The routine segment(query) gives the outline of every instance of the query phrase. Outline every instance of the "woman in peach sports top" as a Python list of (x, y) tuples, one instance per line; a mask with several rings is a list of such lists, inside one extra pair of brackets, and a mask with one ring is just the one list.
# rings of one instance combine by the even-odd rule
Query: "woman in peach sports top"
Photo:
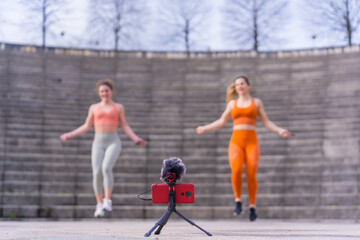
[(219, 119), (207, 125), (197, 127), (196, 132), (202, 134), (208, 131), (215, 130), (223, 127), (228, 122), (230, 118), (233, 118), (233, 133), (229, 144), (228, 153), (229, 161), (232, 173), (231, 180), (236, 204), (235, 208), (234, 215), (239, 215), (242, 211), (242, 203), (241, 198), (243, 165), (247, 166), (245, 170), (246, 174), (250, 213), (249, 216), (250, 221), (254, 221), (257, 217), (256, 210), (256, 204), (257, 184), (256, 175), (260, 152), (255, 129), (258, 115), (263, 125), (268, 129), (276, 133), (285, 138), (290, 137), (291, 133), (287, 130), (279, 127), (269, 120), (260, 99), (252, 98), (249, 92), (251, 87), (248, 78), (241, 76), (235, 79), (233, 83), (227, 88), (227, 105), (225, 110)]
[[(101, 100), (99, 103), (90, 105), (85, 123), (76, 129), (60, 136), (61, 141), (65, 141), (88, 132), (94, 123), (95, 134), (92, 146), (92, 151), (91, 155), (93, 178), (93, 187), (97, 203), (94, 215), (96, 217), (100, 217), (104, 216), (105, 211), (112, 211), (112, 204), (111, 197), (113, 186), (113, 168), (121, 150), (121, 142), (117, 133), (119, 124), (126, 135), (134, 141), (137, 145), (142, 146), (146, 145), (146, 142), (135, 134), (128, 124), (125, 117), (125, 110), (122, 105), (113, 101), (112, 97), (114, 89), (114, 85), (111, 79), (104, 79), (98, 81), (96, 85), (97, 92)], [(105, 193), (105, 197), (103, 199), (103, 192)]]

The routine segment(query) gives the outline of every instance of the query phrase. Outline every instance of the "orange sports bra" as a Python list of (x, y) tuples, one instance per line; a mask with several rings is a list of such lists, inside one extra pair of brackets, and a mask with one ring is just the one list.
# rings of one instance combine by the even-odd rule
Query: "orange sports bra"
[(233, 119), (233, 122), (234, 126), (237, 125), (243, 125), (241, 124), (247, 125), (251, 125), (256, 126), (257, 114), (257, 109), (254, 98), (253, 100), (252, 98), (251, 102), (250, 106), (249, 106), (245, 108), (239, 108), (237, 105), (237, 101), (239, 100), (235, 100), (234, 106), (231, 112), (231, 115)]
[(105, 112), (102, 110), (101, 103), (98, 103), (94, 112), (94, 124), (95, 128), (99, 126), (113, 126), (117, 127), (118, 125), (119, 119), (119, 115), (115, 105), (115, 103), (113, 103), (109, 111), (107, 112)]

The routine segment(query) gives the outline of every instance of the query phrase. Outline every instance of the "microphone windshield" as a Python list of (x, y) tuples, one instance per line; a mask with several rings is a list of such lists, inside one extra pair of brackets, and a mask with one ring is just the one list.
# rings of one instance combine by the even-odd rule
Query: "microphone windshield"
[(186, 168), (184, 164), (180, 158), (175, 157), (171, 157), (163, 161), (163, 165), (161, 171), (161, 175), (160, 179), (164, 182), (172, 182), (181, 181), (182, 178), (186, 171)]

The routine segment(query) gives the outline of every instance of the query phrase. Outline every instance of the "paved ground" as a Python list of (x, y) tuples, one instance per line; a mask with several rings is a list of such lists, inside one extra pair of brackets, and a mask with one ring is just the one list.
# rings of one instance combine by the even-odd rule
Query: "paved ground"
[(170, 219), (163, 229), (160, 235), (154, 235), (155, 230), (147, 239), (143, 235), (154, 226), (156, 219), (152, 220), (121, 220), (96, 219), (92, 220), (84, 220), (72, 221), (68, 220), (52, 221), (42, 220), (12, 221), (0, 220), (0, 240), (75, 240), (79, 239), (84, 240), (122, 240), (127, 239), (132, 240), (139, 239), (180, 240), (216, 239), (263, 240), (279, 240), (284, 239), (309, 240), (313, 239), (320, 240), (360, 239), (360, 224), (353, 221), (329, 221), (325, 222), (307, 221), (258, 220), (254, 222), (242, 220), (195, 220), (196, 224), (213, 234), (213, 236), (209, 237), (197, 228), (180, 219)]

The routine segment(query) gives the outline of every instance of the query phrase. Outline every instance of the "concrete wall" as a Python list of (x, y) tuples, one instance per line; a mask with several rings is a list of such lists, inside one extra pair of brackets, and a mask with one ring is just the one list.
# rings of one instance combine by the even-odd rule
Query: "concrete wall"
[[(199, 135), (195, 134), (196, 126), (211, 122), (220, 116), (225, 107), (225, 90), (234, 77), (240, 75), (248, 76), (252, 84), (252, 95), (263, 100), (269, 118), (279, 125), (296, 133), (294, 138), (284, 139), (264, 129), (259, 121), (257, 130), (261, 151), (258, 179), (259, 184), (257, 205), (260, 218), (351, 219), (357, 220), (359, 216), (359, 161), (360, 53), (360, 47), (264, 53), (242, 52), (214, 53), (193, 53), (188, 59), (184, 53), (114, 52), (71, 49), (42, 49), (30, 46), (0, 44), (0, 78), (1, 108), (0, 123), (1, 217), (58, 217), (75, 218), (92, 217), (95, 202), (92, 191), (91, 180), (90, 152), (93, 131), (63, 144), (58, 138), (61, 133), (74, 129), (84, 122), (89, 105), (98, 101), (95, 91), (95, 82), (102, 78), (113, 78), (116, 88), (114, 100), (124, 104), (128, 122), (137, 134), (147, 139), (150, 144), (145, 148), (136, 147), (119, 129), (123, 150), (115, 166), (114, 211), (111, 217), (130, 218), (158, 218), (166, 208), (137, 200), (137, 194), (150, 189), (151, 183), (158, 183), (163, 159), (174, 155), (182, 158), (187, 168), (183, 182), (193, 182), (196, 189), (196, 204), (180, 207), (186, 216), (197, 218), (232, 218), (233, 200), (227, 156), (227, 145), (231, 135), (231, 122), (221, 130)], [(247, 206), (246, 182), (244, 178), (243, 197)]]

